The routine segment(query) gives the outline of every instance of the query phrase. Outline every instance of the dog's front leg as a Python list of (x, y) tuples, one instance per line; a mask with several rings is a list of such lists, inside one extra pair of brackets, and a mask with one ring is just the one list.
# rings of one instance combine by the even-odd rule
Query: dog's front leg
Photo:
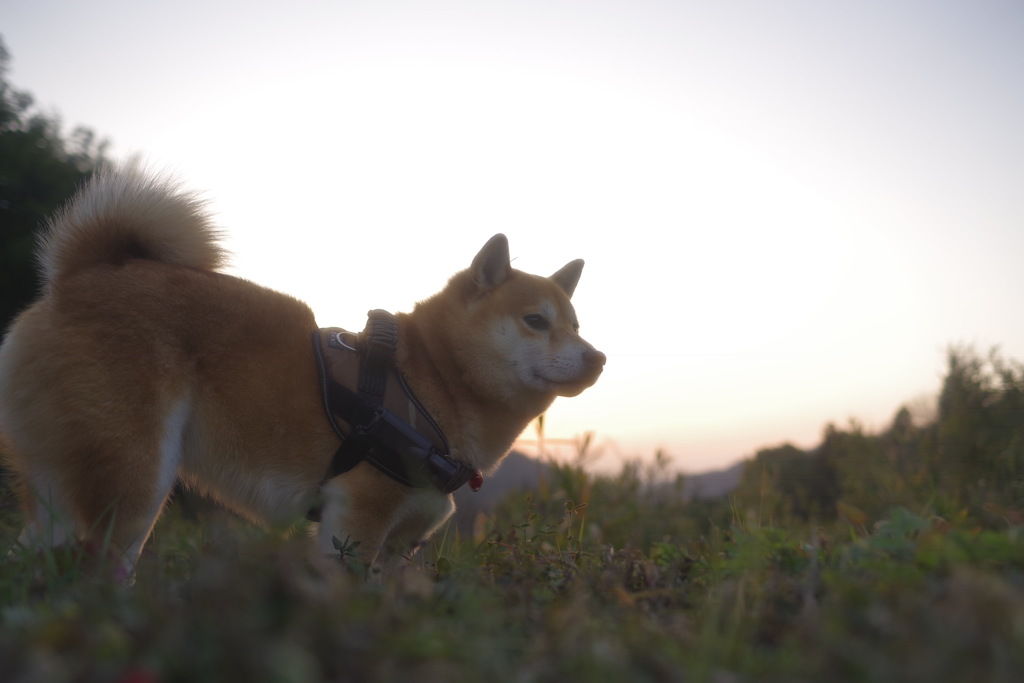
[(391, 524), (388, 519), (374, 514), (359, 505), (335, 479), (324, 485), (321, 491), (322, 505), (319, 524), (316, 533), (316, 548), (322, 556), (339, 560), (354, 571), (368, 571), (381, 553)]
[(400, 526), (409, 504), (409, 499), (417, 490), (402, 485), (364, 461), (351, 470), (328, 481), (320, 488), (323, 507), (320, 524), (317, 534), (317, 546), (320, 552), (329, 556), (341, 556), (350, 567), (363, 567), (368, 573), (382, 554), (394, 529)]
[(350, 567), (361, 567), (369, 573), (389, 568), (412, 556), (416, 551), (455, 510), (451, 497), (430, 488), (409, 488), (398, 483), (365, 463), (325, 483), (321, 490), (323, 505), (316, 546), (323, 555), (343, 558)]
[(386, 572), (407, 563), (429, 540), (435, 533), (451, 516), (455, 509), (452, 497), (430, 488), (417, 489), (405, 498), (405, 503), (395, 518), (395, 523), (390, 530), (378, 562)]

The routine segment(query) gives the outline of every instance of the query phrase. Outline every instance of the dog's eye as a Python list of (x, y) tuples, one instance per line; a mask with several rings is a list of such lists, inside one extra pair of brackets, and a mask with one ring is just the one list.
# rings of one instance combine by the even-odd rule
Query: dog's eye
[(545, 331), (550, 329), (550, 323), (544, 316), (537, 314), (530, 314), (523, 318), (524, 322), (531, 328), (538, 331)]

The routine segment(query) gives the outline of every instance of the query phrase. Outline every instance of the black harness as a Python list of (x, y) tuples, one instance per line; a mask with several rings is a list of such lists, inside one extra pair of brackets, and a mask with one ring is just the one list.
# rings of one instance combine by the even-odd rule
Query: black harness
[[(476, 491), (482, 479), (479, 471), (452, 458), (447, 441), (439, 426), (413, 394), (394, 362), (398, 338), (398, 325), (395, 316), (383, 310), (369, 311), (366, 328), (361, 334), (355, 334), (339, 328), (323, 328), (313, 334), (313, 346), (319, 372), (322, 397), (329, 422), (342, 442), (332, 460), (324, 481), (349, 471), (362, 461), (367, 462), (405, 486), (421, 488), (431, 486), (448, 495), (469, 481)], [(404, 410), (409, 418), (403, 419), (398, 413)]]

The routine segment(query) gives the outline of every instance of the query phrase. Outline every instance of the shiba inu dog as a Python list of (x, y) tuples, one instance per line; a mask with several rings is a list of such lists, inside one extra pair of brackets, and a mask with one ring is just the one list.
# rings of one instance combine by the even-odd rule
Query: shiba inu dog
[[(329, 554), (335, 538), (359, 542), (365, 562), (379, 564), (390, 556), (410, 554), (454, 512), (451, 496), (436, 486), (408, 486), (364, 459), (337, 476), (325, 476), (342, 439), (325, 415), (322, 382), (310, 341), (319, 328), (310, 309), (299, 300), (218, 271), (226, 259), (202, 202), (172, 181), (130, 168), (97, 174), (50, 222), (38, 254), (45, 286), (40, 299), (13, 321), (0, 348), (0, 437), (29, 520), (20, 542), (34, 548), (108, 540), (130, 571), (177, 481), (258, 523), (291, 524), (318, 501), (322, 505), (315, 543)], [(549, 278), (512, 269), (506, 237), (497, 234), (487, 242), (466, 270), (456, 273), (442, 290), (396, 318), (395, 371), (447, 441), (444, 463), (484, 473), (495, 469), (521, 431), (559, 396), (575, 396), (598, 380), (606, 357), (581, 338), (571, 301), (584, 261), (572, 261)]]

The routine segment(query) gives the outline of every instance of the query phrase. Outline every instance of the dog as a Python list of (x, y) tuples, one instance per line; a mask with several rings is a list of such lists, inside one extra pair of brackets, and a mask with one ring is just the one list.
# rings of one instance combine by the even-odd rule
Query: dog
[[(309, 307), (295, 298), (221, 272), (227, 257), (203, 201), (173, 179), (128, 167), (96, 173), (49, 222), (39, 244), (42, 296), (12, 321), (0, 349), (0, 431), (6, 461), (28, 520), (18, 541), (30, 549), (105, 543), (130, 574), (175, 485), (181, 484), (262, 525), (294, 525), (311, 507), (319, 506), (319, 521), (310, 532), (320, 553), (337, 553), (338, 538), (358, 548), (367, 567), (410, 556), (455, 512), (449, 491), (400, 481), (365, 458), (350, 462), (339, 475), (329, 468), (346, 440), (325, 413), (323, 382), (310, 340), (319, 328)], [(441, 291), (394, 317), (398, 332), (393, 351), (394, 371), (446, 440), (445, 463), (474, 473), (474, 481), (497, 468), (519, 434), (559, 396), (575, 396), (597, 381), (607, 357), (581, 338), (571, 301), (584, 261), (572, 261), (548, 278), (512, 269), (507, 239), (499, 233), (485, 243), (468, 268), (453, 275)]]

